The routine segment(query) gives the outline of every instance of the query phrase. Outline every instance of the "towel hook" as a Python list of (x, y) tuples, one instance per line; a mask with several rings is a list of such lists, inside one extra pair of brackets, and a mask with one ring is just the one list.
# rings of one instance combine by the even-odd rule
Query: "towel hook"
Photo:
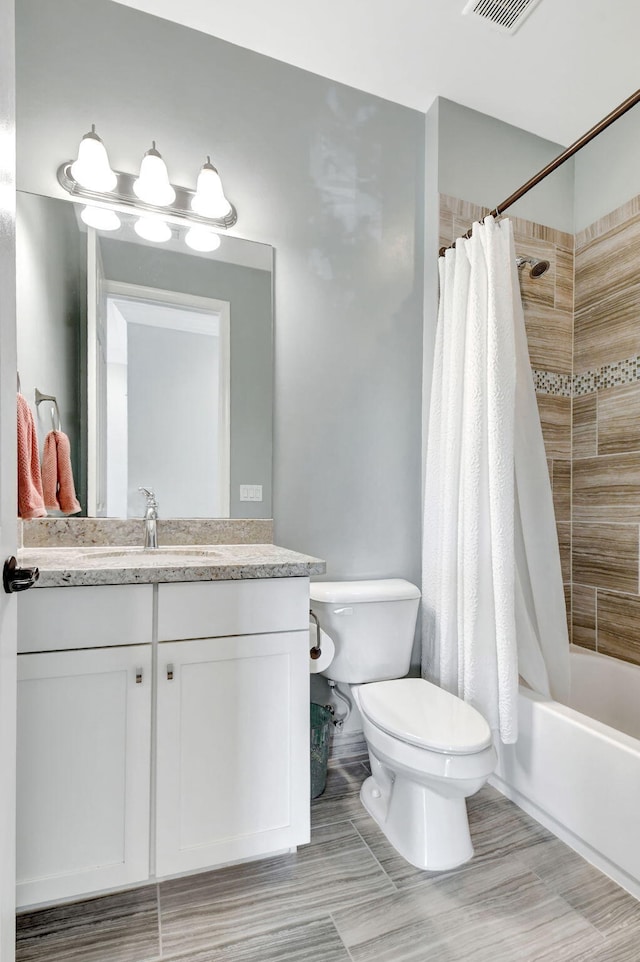
[[(61, 431), (61, 421), (59, 408), (56, 396), (42, 394), (37, 387), (35, 390), (35, 396), (36, 406), (39, 406), (41, 402), (46, 401), (52, 402), (51, 415), (53, 430)], [(54, 419), (54, 408), (56, 417)]]

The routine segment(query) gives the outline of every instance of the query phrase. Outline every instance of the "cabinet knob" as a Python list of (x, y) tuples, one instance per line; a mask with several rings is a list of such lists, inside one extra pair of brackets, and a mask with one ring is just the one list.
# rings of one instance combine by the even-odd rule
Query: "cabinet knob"
[(142, 684), (143, 676), (143, 669), (140, 667), (136, 669), (136, 676), (135, 678), (136, 684)]
[(174, 677), (174, 668), (173, 664), (168, 664), (167, 667), (167, 679), (168, 681), (172, 681)]

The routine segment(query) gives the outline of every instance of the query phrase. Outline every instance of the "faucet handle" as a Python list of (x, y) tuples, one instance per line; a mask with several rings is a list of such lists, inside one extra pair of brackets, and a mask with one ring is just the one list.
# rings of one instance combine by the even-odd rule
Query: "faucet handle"
[(148, 506), (158, 507), (158, 503), (155, 496), (153, 490), (142, 486), (137, 489), (145, 495)]

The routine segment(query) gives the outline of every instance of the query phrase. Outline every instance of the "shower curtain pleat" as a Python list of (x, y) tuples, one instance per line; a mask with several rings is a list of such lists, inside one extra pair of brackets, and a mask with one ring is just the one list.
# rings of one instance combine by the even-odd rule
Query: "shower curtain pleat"
[(528, 355), (510, 221), (497, 222), (489, 216), (482, 225), (475, 223), (471, 239), (460, 241), (439, 260), (441, 289), (430, 411), (426, 469), (423, 547), (423, 675), (477, 707), (505, 743), (516, 741), (518, 672), (540, 692), (564, 692), (568, 677), (568, 644), (559, 556), (549, 481)]

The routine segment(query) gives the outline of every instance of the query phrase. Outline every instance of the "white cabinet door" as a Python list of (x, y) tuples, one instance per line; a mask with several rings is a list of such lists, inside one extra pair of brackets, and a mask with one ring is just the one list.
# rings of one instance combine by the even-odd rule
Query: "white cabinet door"
[(151, 714), (151, 645), (129, 646), (101, 649), (25, 654), (18, 656), (17, 887), (19, 906), (71, 897), (143, 880), (149, 875), (150, 730)]
[(157, 874), (162, 876), (209, 867), (245, 858), (281, 851), (309, 841), (309, 716), (308, 632), (299, 631), (162, 643), (159, 647), (158, 668), (157, 838)]

